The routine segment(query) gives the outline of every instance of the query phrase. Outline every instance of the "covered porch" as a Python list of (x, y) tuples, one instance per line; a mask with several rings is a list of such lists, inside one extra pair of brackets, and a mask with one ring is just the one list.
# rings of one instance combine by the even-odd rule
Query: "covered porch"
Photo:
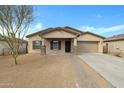
[(77, 39), (75, 38), (45, 38), (43, 39), (42, 40), (42, 46), (41, 53), (44, 54), (62, 54), (60, 55), (65, 54), (76, 53)]
[(46, 51), (42, 54), (61, 54), (70, 53), (74, 53), (75, 49), (74, 47), (78, 46), (77, 45), (77, 33), (71, 31), (67, 31), (61, 28), (56, 28), (58, 29), (55, 29), (52, 31), (45, 32), (40, 34), (40, 36), (42, 40), (42, 46), (44, 47), (43, 50)]

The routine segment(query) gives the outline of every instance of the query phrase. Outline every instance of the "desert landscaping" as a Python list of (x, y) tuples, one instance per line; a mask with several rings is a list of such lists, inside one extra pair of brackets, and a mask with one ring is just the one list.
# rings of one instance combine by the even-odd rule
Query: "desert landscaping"
[(34, 53), (35, 54), (32, 54), (20, 55), (18, 59), (18, 65), (15, 65), (11, 56), (0, 56), (0, 87), (13, 87), (22, 88), (26, 87), (47, 88), (51, 87), (55, 88), (59, 87), (64, 88), (69, 88), (74, 87), (72, 88), (81, 87), (112, 87), (112, 85), (108, 82), (91, 68), (89, 66), (76, 56), (70, 54), (68, 55), (42, 55)]

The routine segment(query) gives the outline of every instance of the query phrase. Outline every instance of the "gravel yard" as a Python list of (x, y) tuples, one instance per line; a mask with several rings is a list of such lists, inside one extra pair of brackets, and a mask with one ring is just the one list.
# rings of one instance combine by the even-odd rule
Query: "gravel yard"
[(91, 68), (86, 64), (79, 58), (77, 56), (69, 55), (49, 55), (31, 54), (27, 54), (25, 55), (20, 55), (18, 59), (18, 61), (19, 65), (13, 65), (15, 64), (11, 61), (14, 60), (9, 56), (0, 56), (0, 87), (15, 87), (24, 88), (28, 87), (43, 88), (67, 88), (86, 87), (112, 87), (111, 84), (110, 84), (103, 78)]

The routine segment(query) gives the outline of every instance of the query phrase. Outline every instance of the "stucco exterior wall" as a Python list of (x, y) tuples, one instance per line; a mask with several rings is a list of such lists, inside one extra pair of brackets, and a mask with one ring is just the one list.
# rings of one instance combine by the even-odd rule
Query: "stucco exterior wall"
[(103, 40), (100, 40), (98, 43), (98, 51), (99, 53), (103, 53)]
[(3, 55), (3, 51), (5, 50), (2, 49), (7, 49), (8, 47), (7, 43), (4, 41), (0, 41), (0, 55)]
[(82, 35), (77, 38), (78, 41), (100, 41), (101, 40), (102, 42), (103, 39), (99, 37), (92, 35), (87, 33), (87, 34)]
[[(65, 40), (69, 39), (70, 37), (71, 41), (71, 53), (73, 53), (76, 48), (74, 46), (74, 38), (77, 36), (75, 35), (74, 34), (63, 31), (52, 31), (54, 32), (50, 32), (48, 33), (43, 35), (41, 40), (41, 37), (39, 35), (35, 35), (28, 38), (28, 52), (30, 53), (34, 52), (35, 53), (41, 53), (41, 50), (39, 49), (32, 49), (33, 45), (32, 47), (32, 42), (36, 40), (40, 40), (44, 41), (44, 42), (46, 49), (46, 54), (64, 54), (65, 52)], [(77, 41), (93, 41), (98, 42), (98, 52), (102, 53), (103, 51), (103, 44), (102, 46), (103, 42), (103, 39), (94, 35), (90, 34), (84, 34), (77, 38)], [(50, 40), (53, 40), (51, 39), (61, 40), (61, 50), (51, 50), (50, 47)]]
[(28, 39), (28, 52), (31, 53), (41, 53), (40, 49), (33, 49), (33, 45), (32, 42), (36, 40), (42, 40), (40, 36), (39, 35), (35, 35), (29, 38)]
[[(39, 53), (43, 52), (39, 49), (33, 49), (33, 47), (32, 42), (36, 40), (40, 40), (44, 41), (44, 43), (46, 47), (46, 54), (58, 54), (56, 53), (61, 54), (65, 53), (65, 37), (66, 39), (70, 38), (74, 38), (76, 36), (72, 34), (64, 31), (54, 31), (47, 34), (44, 34), (42, 37), (44, 38), (40, 39), (42, 38), (38, 35), (35, 35), (28, 38), (28, 52), (31, 53)], [(54, 38), (55, 39), (56, 37), (57, 40), (61, 40), (61, 50), (51, 50), (50, 47), (50, 41), (51, 39), (49, 38)], [(73, 52), (73, 39), (71, 39), (71, 52)]]
[(43, 35), (43, 38), (74, 38), (76, 36), (72, 34), (61, 30), (58, 31), (55, 31), (47, 33), (48, 34)]
[(106, 44), (108, 44), (108, 53), (115, 54), (115, 55), (119, 53), (120, 53), (120, 55), (124, 56), (124, 40), (122, 41), (117, 41), (105, 42), (104, 46)]
[(98, 43), (98, 51), (99, 53), (103, 53), (103, 39), (99, 37), (95, 36), (91, 34), (87, 34), (89, 33), (82, 35), (76, 39), (79, 41), (97, 41)]
[[(46, 54), (62, 54), (60, 55), (65, 54), (65, 41), (68, 39), (56, 39), (59, 40), (61, 41), (61, 50), (53, 50), (55, 49), (51, 50), (50, 47), (50, 41), (53, 39), (46, 39), (45, 42), (46, 50)], [(71, 54), (73, 51), (73, 39), (71, 39)], [(54, 40), (55, 40), (55, 39), (54, 38)]]

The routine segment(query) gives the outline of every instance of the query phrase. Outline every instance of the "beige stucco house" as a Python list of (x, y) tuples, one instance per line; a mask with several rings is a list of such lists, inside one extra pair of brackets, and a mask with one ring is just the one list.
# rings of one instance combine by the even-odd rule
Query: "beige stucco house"
[(111, 54), (124, 57), (124, 34), (119, 34), (121, 35), (116, 35), (108, 38), (104, 40), (104, 46), (106, 51), (104, 52)]
[(104, 37), (98, 35), (90, 32), (83, 32), (79, 30), (66, 26), (67, 27), (60, 27), (44, 29), (44, 30), (25, 36), (28, 38), (28, 52), (30, 53), (34, 52), (33, 53), (52, 54), (59, 54), (72, 53), (76, 54), (86, 52), (98, 52), (102, 53), (103, 51), (103, 41)]

